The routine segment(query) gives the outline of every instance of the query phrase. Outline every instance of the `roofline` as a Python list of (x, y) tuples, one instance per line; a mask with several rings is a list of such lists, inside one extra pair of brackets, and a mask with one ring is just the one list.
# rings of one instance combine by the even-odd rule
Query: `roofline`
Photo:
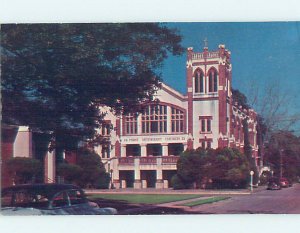
[(185, 96), (176, 90), (164, 83), (160, 83), (162, 84), (161, 86), (161, 90), (163, 90), (167, 92), (178, 99), (182, 101), (186, 101), (186, 96)]

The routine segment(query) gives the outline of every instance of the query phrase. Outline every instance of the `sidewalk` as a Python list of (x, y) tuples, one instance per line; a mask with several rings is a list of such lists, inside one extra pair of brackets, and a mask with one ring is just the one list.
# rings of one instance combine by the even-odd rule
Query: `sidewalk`
[[(136, 189), (129, 188), (125, 189), (86, 189), (84, 190), (86, 194), (196, 194), (209, 196), (212, 195), (250, 195), (251, 191), (248, 189), (243, 189), (219, 190), (215, 190), (193, 189), (176, 190), (170, 189), (157, 189), (153, 188), (141, 189)], [(260, 186), (256, 188), (254, 188), (252, 193), (256, 193), (267, 188), (264, 186)]]

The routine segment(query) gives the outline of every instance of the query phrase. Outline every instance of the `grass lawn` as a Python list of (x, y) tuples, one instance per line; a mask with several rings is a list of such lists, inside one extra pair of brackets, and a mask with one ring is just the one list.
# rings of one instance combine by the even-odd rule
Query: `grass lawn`
[(191, 207), (204, 204), (207, 204), (220, 201), (225, 200), (231, 198), (229, 197), (211, 197), (209, 198), (203, 199), (190, 202), (188, 202), (184, 204), (181, 205)]
[(131, 203), (138, 204), (136, 203), (145, 204), (158, 204), (171, 202), (185, 200), (201, 197), (201, 195), (185, 194), (178, 194), (174, 195), (164, 194), (114, 194), (91, 194), (93, 195), (88, 195), (89, 200), (94, 200), (100, 198), (112, 200), (128, 201), (126, 202)]

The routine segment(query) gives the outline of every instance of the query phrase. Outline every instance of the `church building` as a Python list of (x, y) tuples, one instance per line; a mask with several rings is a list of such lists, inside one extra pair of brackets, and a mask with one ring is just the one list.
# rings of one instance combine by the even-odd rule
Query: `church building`
[(184, 95), (163, 83), (154, 97), (160, 101), (147, 105), (143, 113), (136, 116), (132, 114), (116, 117), (110, 112), (108, 107), (102, 107), (102, 111), (107, 113), (105, 120), (107, 126), (100, 130), (103, 136), (107, 138), (106, 143), (95, 148), (112, 177), (112, 183), (115, 188), (146, 188), (150, 187), (157, 188), (169, 188), (171, 178), (176, 172), (176, 164), (180, 153), (187, 149), (228, 147), (237, 148), (243, 152), (244, 142), (243, 119), (247, 118), (249, 129), (249, 139), (253, 149), (253, 156), (258, 163), (258, 148), (256, 140), (257, 133), (256, 128), (256, 113), (253, 109), (246, 110), (233, 102), (231, 89), (232, 81), (232, 67), (230, 58), (231, 54), (222, 44), (216, 51), (209, 51), (206, 45), (202, 52), (196, 52), (191, 47), (187, 49), (186, 74), (186, 94)]

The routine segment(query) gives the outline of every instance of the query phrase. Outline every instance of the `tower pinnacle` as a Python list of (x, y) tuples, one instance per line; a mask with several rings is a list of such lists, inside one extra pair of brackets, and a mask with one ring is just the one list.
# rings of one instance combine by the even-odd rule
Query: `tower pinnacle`
[(208, 41), (206, 37), (204, 40), (204, 48), (208, 48)]

